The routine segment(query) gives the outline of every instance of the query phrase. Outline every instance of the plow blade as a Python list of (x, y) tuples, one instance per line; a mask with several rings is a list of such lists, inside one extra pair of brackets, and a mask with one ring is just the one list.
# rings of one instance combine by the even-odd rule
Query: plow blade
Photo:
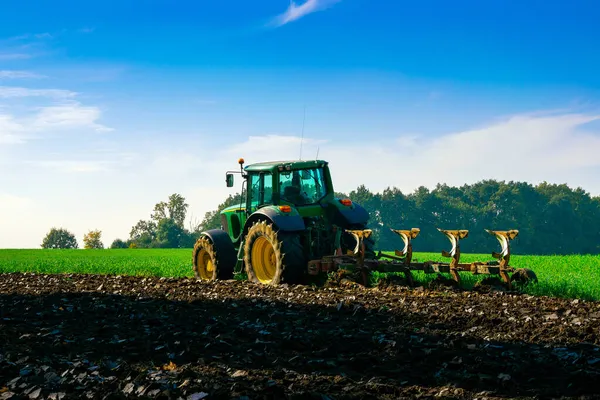
[(441, 255), (446, 258), (451, 258), (450, 262), (427, 261), (423, 262), (413, 262), (413, 239), (417, 238), (420, 232), (420, 228), (413, 228), (409, 230), (391, 229), (392, 232), (400, 236), (404, 244), (403, 250), (395, 250), (394, 255), (384, 254), (380, 251), (374, 259), (366, 259), (364, 240), (372, 235), (372, 230), (345, 230), (355, 238), (357, 244), (352, 254), (342, 255), (340, 249), (333, 255), (309, 262), (309, 274), (316, 275), (322, 272), (329, 272), (341, 270), (354, 270), (356, 278), (367, 286), (371, 272), (391, 273), (389, 272), (403, 273), (409, 286), (413, 286), (413, 279), (411, 271), (422, 271), (427, 274), (438, 273), (449, 273), (457, 284), (461, 284), (460, 273), (467, 272), (476, 275), (499, 275), (510, 291), (513, 281), (527, 282), (532, 281), (538, 282), (534, 272), (524, 268), (515, 268), (510, 265), (510, 241), (518, 236), (519, 230), (484, 230), (489, 234), (496, 237), (501, 247), (500, 252), (492, 252), (491, 256), (499, 261), (492, 261), (465, 263), (461, 263), (460, 241), (469, 236), (469, 230), (448, 230), (437, 228), (449, 241), (451, 245), (450, 250), (442, 250)]
[(420, 232), (420, 229), (416, 228), (412, 228), (411, 230), (399, 230), (391, 229), (391, 231), (401, 236), (402, 239), (405, 245), (402, 251), (396, 250), (395, 253), (397, 257), (403, 257), (404, 263), (408, 265), (412, 259), (412, 242), (411, 244), (412, 239), (416, 238)]

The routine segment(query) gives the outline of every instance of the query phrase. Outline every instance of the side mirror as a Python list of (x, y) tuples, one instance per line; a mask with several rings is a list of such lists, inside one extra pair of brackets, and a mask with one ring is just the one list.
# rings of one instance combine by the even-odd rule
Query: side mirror
[(233, 187), (234, 182), (234, 178), (233, 174), (229, 173), (227, 174), (226, 175), (226, 179), (227, 187)]

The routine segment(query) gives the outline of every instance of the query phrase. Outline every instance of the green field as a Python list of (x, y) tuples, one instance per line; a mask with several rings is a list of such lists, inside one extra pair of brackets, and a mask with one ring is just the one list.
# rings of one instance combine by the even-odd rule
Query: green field
[[(0, 273), (13, 272), (62, 273), (149, 275), (177, 277), (193, 277), (191, 266), (191, 249), (128, 249), (94, 250), (39, 250), (0, 250)], [(511, 266), (530, 268), (538, 275), (539, 283), (524, 289), (528, 294), (600, 300), (600, 256), (583, 255), (567, 256), (536, 256), (512, 255)], [(448, 261), (436, 253), (414, 253), (412, 261)], [(461, 254), (461, 262), (484, 261), (492, 260), (489, 254)], [(473, 276), (464, 272), (461, 276), (467, 288), (484, 276)], [(436, 277), (432, 274), (428, 276), (420, 272), (413, 272), (415, 279), (424, 283)]]

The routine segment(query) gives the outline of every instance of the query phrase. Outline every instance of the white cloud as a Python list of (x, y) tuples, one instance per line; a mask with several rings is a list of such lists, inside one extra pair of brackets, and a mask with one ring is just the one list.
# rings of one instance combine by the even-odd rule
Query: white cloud
[(45, 76), (34, 73), (28, 71), (8, 70), (0, 70), (0, 79), (35, 79), (42, 78)]
[(273, 23), (277, 26), (281, 26), (301, 18), (309, 14), (325, 9), (342, 0), (306, 0), (302, 5), (298, 5), (292, 0), (286, 11), (274, 18)]
[(75, 97), (78, 93), (67, 90), (59, 89), (35, 89), (20, 87), (16, 87), (0, 86), (0, 98), (14, 98), (37, 97), (46, 97), (58, 99), (62, 99), (71, 98)]
[[(457, 186), (486, 179), (525, 181), (535, 184), (544, 181), (580, 186), (596, 195), (600, 195), (600, 180), (585, 178), (584, 172), (592, 167), (600, 174), (600, 161), (596, 154), (600, 146), (600, 131), (586, 132), (577, 129), (584, 124), (597, 120), (600, 116), (568, 114), (542, 117), (516, 116), (483, 128), (448, 134), (433, 138), (422, 137), (406, 142), (401, 138), (391, 143), (372, 142), (361, 146), (333, 146), (321, 150), (321, 154), (334, 160), (332, 166), (336, 171), (338, 185), (349, 191), (359, 183), (364, 183), (373, 190), (379, 191), (388, 186), (395, 186), (409, 193), (421, 185), (433, 188), (438, 182)], [(366, 168), (356, 169), (357, 155)]]
[[(244, 154), (251, 155), (257, 162), (265, 158), (276, 157), (275, 159), (280, 159), (284, 156), (284, 159), (296, 159), (300, 157), (301, 144), (303, 149), (307, 146), (317, 146), (328, 142), (327, 140), (321, 139), (313, 139), (305, 137), (304, 138), (293, 136), (271, 134), (262, 136), (250, 136), (246, 142), (240, 143), (232, 146), (224, 152), (229, 158), (236, 157), (242, 157)], [(248, 158), (246, 162), (251, 162)], [(308, 154), (304, 153), (305, 157)], [(274, 155), (279, 154), (279, 156)]]
[(75, 130), (79, 133), (86, 130), (92, 130), (99, 133), (113, 131), (113, 129), (97, 122), (101, 116), (101, 110), (93, 106), (84, 106), (76, 102), (71, 102), (65, 104), (38, 108), (36, 114), (21, 116), (18, 118), (10, 114), (0, 112), (0, 144), (7, 144), (24, 143), (35, 139), (39, 139), (49, 134), (65, 134)]
[(52, 128), (81, 127), (88, 127), (93, 129), (98, 132), (106, 132), (114, 130), (95, 122), (100, 118), (101, 112), (99, 108), (91, 106), (83, 106), (78, 103), (73, 103), (64, 105), (42, 107), (40, 111), (35, 117), (31, 125), (31, 129), (42, 130)]

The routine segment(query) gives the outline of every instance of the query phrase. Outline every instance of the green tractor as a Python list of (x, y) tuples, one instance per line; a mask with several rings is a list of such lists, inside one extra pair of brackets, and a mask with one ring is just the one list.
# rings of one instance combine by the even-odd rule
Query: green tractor
[(356, 254), (359, 246), (364, 257), (375, 258), (372, 237), (360, 239), (350, 231), (362, 231), (366, 229), (369, 215), (364, 208), (348, 199), (335, 197), (328, 161), (308, 160), (261, 162), (244, 167), (244, 159), (239, 159), (240, 171), (230, 171), (226, 173), (227, 187), (234, 187), (234, 174), (240, 174), (243, 179), (242, 188), (243, 203), (224, 209), (221, 213), (221, 229), (214, 229), (202, 232), (194, 247), (192, 260), (195, 276), (202, 280), (232, 279), (235, 273), (245, 272), (249, 280), (256, 283), (272, 285), (283, 283), (304, 283), (309, 274), (310, 260), (319, 260), (331, 255)]
[(468, 272), (477, 275), (498, 275), (510, 290), (514, 281), (525, 283), (538, 280), (534, 272), (525, 268), (515, 268), (510, 265), (510, 242), (519, 234), (518, 230), (485, 230), (488, 234), (495, 236), (501, 246), (501, 252), (492, 252), (492, 256), (498, 260), (465, 263), (460, 260), (460, 241), (468, 237), (469, 231), (462, 229), (437, 229), (448, 238), (452, 246), (449, 251), (442, 251), (442, 256), (450, 258), (449, 262), (426, 261), (422, 262), (412, 261), (412, 240), (419, 236), (420, 228), (390, 229), (402, 239), (405, 247), (391, 254), (375, 253), (372, 230), (367, 228), (369, 214), (364, 208), (349, 199), (335, 197), (328, 162), (321, 160), (278, 161), (258, 163), (244, 167), (244, 159), (239, 159), (240, 170), (226, 172), (227, 187), (233, 187), (236, 172), (242, 175), (242, 203), (221, 211), (221, 228), (202, 232), (194, 247), (192, 259), (195, 276), (200, 280), (232, 279), (235, 273), (246, 272), (249, 280), (255, 283), (270, 285), (304, 283), (311, 277), (318, 277), (333, 272), (339, 277), (349, 272), (352, 280), (368, 286), (373, 273), (403, 273), (408, 286), (413, 286), (412, 270), (421, 271), (427, 274), (448, 273), (456, 283), (461, 284), (460, 272)]

